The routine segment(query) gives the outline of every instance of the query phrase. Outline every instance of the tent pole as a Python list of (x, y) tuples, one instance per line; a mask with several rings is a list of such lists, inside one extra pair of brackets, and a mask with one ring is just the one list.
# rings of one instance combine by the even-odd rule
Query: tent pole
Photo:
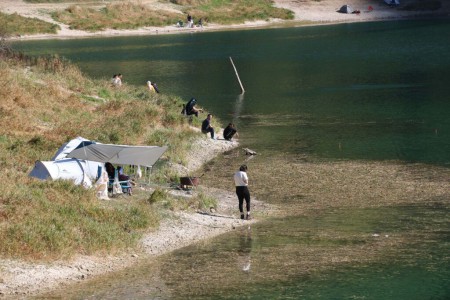
[(233, 67), (237, 78), (241, 88), (241, 93), (243, 94), (245, 91), (241, 81), (238, 74), (237, 70), (231, 57), (229, 57), (231, 63)]

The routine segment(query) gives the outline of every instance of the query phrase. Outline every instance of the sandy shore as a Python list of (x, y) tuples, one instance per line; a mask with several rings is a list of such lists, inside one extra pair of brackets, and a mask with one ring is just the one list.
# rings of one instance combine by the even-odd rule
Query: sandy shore
[[(97, 275), (103, 274), (121, 269), (143, 260), (148, 260), (153, 258), (196, 242), (210, 238), (256, 221), (256, 218), (248, 221), (240, 220), (237, 208), (237, 201), (234, 192), (199, 186), (195, 191), (172, 190), (175, 195), (182, 197), (190, 197), (200, 191), (218, 199), (218, 206), (216, 210), (200, 212), (177, 212), (164, 219), (156, 230), (145, 234), (139, 243), (138, 247), (119, 255), (100, 256), (78, 256), (69, 261), (57, 261), (49, 263), (35, 263), (13, 260), (0, 260), (0, 298), (26, 297), (47, 292), (55, 288), (87, 279)], [(194, 172), (206, 162), (218, 155), (239, 146), (237, 141), (230, 142), (223, 140), (212, 140), (208, 138), (201, 138), (194, 145), (189, 155), (189, 163), (187, 167), (173, 166), (181, 172), (185, 171), (190, 174)], [(252, 208), (260, 214), (269, 213), (270, 207), (262, 202), (253, 199)], [(150, 193), (152, 189), (141, 187)]]
[[(68, 25), (57, 22), (50, 17), (52, 12), (64, 9), (72, 5), (81, 3), (27, 3), (22, 0), (1, 0), (0, 5), (0, 11), (10, 14), (14, 13), (31, 18), (36, 18), (59, 25), (61, 29), (55, 34), (46, 34), (28, 35), (11, 38), (24, 40), (37, 39), (76, 38), (145, 35), (173, 34), (188, 33), (197, 33), (206, 31), (239, 30), (250, 28), (260, 28), (277, 26), (281, 27), (360, 22), (406, 19), (421, 17), (432, 17), (441, 16), (450, 17), (450, 1), (442, 1), (442, 7), (435, 11), (408, 11), (386, 5), (383, 0), (351, 0), (345, 1), (339, 0), (305, 1), (295, 0), (274, 0), (274, 6), (288, 9), (294, 12), (294, 19), (289, 21), (274, 19), (262, 21), (247, 22), (243, 24), (229, 25), (222, 25), (211, 23), (206, 24), (203, 28), (178, 28), (174, 25), (163, 27), (147, 27), (131, 30), (119, 30), (109, 29), (97, 32), (91, 32), (69, 29)], [(170, 3), (163, 3), (156, 0), (140, 0), (139, 2), (155, 8), (182, 13), (177, 7)], [(344, 14), (336, 11), (344, 4), (350, 5), (355, 10), (359, 10), (360, 14)], [(402, 0), (403, 6), (416, 0)], [(89, 4), (91, 7), (96, 5)]]

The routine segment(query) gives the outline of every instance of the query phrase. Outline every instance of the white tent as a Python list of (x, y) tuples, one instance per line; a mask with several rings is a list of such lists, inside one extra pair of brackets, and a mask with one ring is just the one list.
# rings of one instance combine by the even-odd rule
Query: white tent
[(343, 13), (351, 14), (353, 11), (352, 7), (349, 5), (343, 5), (338, 11), (338, 12)]
[(53, 179), (51, 180), (62, 179), (73, 180), (76, 185), (81, 184), (86, 187), (92, 186), (92, 182), (96, 180), (99, 176), (103, 167), (102, 163), (86, 161), (82, 161), (77, 159), (60, 159), (56, 161), (36, 161), (35, 166), (28, 176), (31, 176), (42, 180)]
[(141, 165), (147, 167), (151, 167), (167, 149), (167, 147), (149, 146), (135, 146), (117, 145), (96, 143), (88, 140), (81, 137), (77, 137), (60, 147), (52, 159), (52, 161), (37, 161), (29, 176), (38, 178), (43, 180), (50, 179), (68, 179), (73, 180), (75, 184), (83, 184), (84, 186), (89, 187), (100, 178), (103, 171), (105, 162), (110, 162), (114, 164), (127, 165)]
[(81, 137), (78, 137), (62, 145), (58, 150), (51, 160), (53, 161), (63, 159), (65, 159), (69, 153), (75, 149), (83, 142), (90, 142), (90, 141), (86, 139)]

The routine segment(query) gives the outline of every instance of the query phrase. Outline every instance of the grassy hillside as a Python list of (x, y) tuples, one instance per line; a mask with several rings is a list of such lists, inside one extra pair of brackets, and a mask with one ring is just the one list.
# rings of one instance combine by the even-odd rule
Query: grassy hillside
[[(136, 192), (132, 199), (117, 199), (113, 201), (101, 201), (96, 198), (93, 190), (85, 189), (66, 181), (41, 181), (27, 177), (36, 160), (49, 160), (62, 144), (75, 137), (79, 136), (105, 143), (141, 145), (168, 145), (169, 149), (163, 157), (163, 161), (182, 161), (192, 138), (198, 138), (200, 134), (192, 132), (180, 112), (181, 99), (159, 94), (150, 94), (145, 87), (124, 86), (112, 87), (108, 79), (97, 81), (85, 77), (77, 67), (58, 57), (30, 58), (11, 51), (3, 43), (0, 47), (0, 74), (2, 81), (0, 92), (0, 118), (2, 122), (0, 129), (0, 179), (2, 183), (0, 200), (0, 257), (16, 257), (38, 259), (50, 259), (70, 256), (76, 253), (90, 254), (95, 252), (120, 250), (133, 245), (147, 228), (157, 225), (161, 209), (185, 208), (189, 206), (210, 205), (211, 200), (201, 195), (187, 203), (178, 204), (166, 193), (160, 191), (154, 196)], [(162, 168), (154, 177), (171, 178), (170, 172)]]
[(52, 34), (56, 33), (60, 26), (53, 24), (34, 18), (26, 18), (16, 14), (7, 14), (0, 12), (0, 35), (25, 35), (43, 33), (48, 33)]
[[(290, 10), (273, 7), (273, 2), (269, 0), (187, 0), (168, 0), (162, 1), (156, 6), (140, 1), (117, 1), (57, 0), (26, 0), (30, 3), (64, 3), (69, 2), (70, 6), (63, 10), (52, 11), (51, 15), (58, 22), (69, 25), (69, 28), (94, 32), (106, 29), (135, 29), (148, 26), (159, 27), (174, 25), (180, 20), (185, 21), (187, 14), (191, 14), (196, 22), (202, 17), (204, 26), (209, 22), (220, 24), (239, 24), (247, 21), (266, 20), (272, 18), (293, 19), (294, 15)], [(58, 25), (52, 24), (33, 18), (25, 18), (15, 14), (11, 15), (0, 13), (0, 26), (3, 30), (2, 34), (15, 35), (49, 33), (55, 33), (59, 29)]]
[(188, 13), (192, 15), (195, 20), (203, 19), (205, 24), (207, 22), (212, 22), (220, 24), (235, 24), (244, 23), (245, 21), (266, 20), (270, 18), (293, 19), (293, 13), (287, 10), (273, 7), (272, 1), (266, 0), (255, 0), (251, 1), (247, 0), (231, 1), (227, 0), (223, 1), (211, 0), (193, 1), (169, 1), (177, 5), (176, 7), (180, 13), (159, 9), (155, 9), (145, 3), (129, 1), (112, 2), (99, 9), (87, 6), (73, 5), (64, 10), (53, 13), (53, 18), (62, 23), (67, 24), (73, 29), (92, 31), (99, 31), (107, 28), (120, 29), (133, 29), (148, 26), (161, 26), (174, 25), (179, 20), (185, 20)]

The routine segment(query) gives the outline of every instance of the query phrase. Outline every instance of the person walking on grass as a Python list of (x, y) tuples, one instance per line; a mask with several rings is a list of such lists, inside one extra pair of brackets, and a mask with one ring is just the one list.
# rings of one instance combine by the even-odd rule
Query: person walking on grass
[[(246, 165), (241, 165), (239, 171), (234, 174), (234, 179), (236, 188), (236, 192), (239, 202), (239, 207), (240, 215), (241, 219), (247, 218), (245, 219), (250, 220), (250, 193), (248, 187), (248, 182), (247, 169), (248, 169)], [(247, 213), (245, 218), (243, 207), (244, 198), (245, 199), (246, 205), (246, 209)]]
[(214, 130), (214, 129), (211, 125), (212, 114), (208, 114), (207, 117), (202, 123), (201, 131), (205, 134), (210, 133), (212, 139), (215, 139)]

